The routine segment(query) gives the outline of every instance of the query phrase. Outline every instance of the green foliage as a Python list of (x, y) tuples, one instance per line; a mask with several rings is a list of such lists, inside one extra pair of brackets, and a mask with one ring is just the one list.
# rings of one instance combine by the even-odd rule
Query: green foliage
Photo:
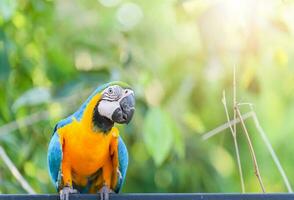
[(152, 108), (147, 112), (147, 117), (146, 115), (145, 119), (143, 127), (143, 131), (144, 141), (146, 145), (146, 147), (154, 160), (156, 165), (161, 165), (168, 155), (173, 144), (176, 133), (175, 134), (176, 130), (172, 128), (174, 123), (166, 112), (159, 108)]
[[(73, 1), (59, 0), (0, 0), (0, 126), (27, 117), (36, 112), (48, 111), (50, 120), (44, 120), (27, 127), (17, 128), (22, 125), (19, 121), (14, 129), (0, 129), (0, 144), (24, 176), (36, 191), (42, 193), (55, 192), (47, 171), (46, 155), (48, 143), (54, 126), (60, 119), (73, 113), (87, 97), (94, 88), (103, 83), (113, 80), (121, 80), (130, 84), (134, 89), (137, 100), (136, 111), (133, 121), (127, 126), (120, 126), (121, 134), (125, 140), (130, 153), (130, 164), (124, 192), (240, 192), (238, 172), (236, 166), (233, 142), (228, 130), (221, 135), (205, 142), (201, 140), (201, 133), (208, 131), (225, 122), (226, 118), (221, 102), (222, 90), (226, 90), (229, 103), (231, 98), (233, 64), (237, 64), (238, 100), (253, 103), (261, 123), (269, 137), (292, 184), (294, 184), (294, 172), (291, 157), (294, 147), (286, 143), (293, 140), (294, 100), (294, 61), (292, 57), (294, 50), (292, 46), (294, 33), (293, 18), (293, 2), (274, 0), (263, 2), (258, 6), (252, 1), (199, 1), (195, 0), (183, 1), (158, 0), (138, 1), (77, 0)], [(281, 179), (251, 121), (247, 123), (257, 155), (267, 191), (272, 192), (286, 191)], [(246, 190), (252, 192), (260, 191), (253, 172), (247, 145), (242, 134), (238, 134), (241, 156), (245, 178)], [(0, 159), (0, 193), (21, 193), (25, 192)]]

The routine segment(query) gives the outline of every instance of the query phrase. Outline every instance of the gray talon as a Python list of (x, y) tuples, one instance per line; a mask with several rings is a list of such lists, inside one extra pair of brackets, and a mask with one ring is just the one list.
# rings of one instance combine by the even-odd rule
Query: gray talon
[(108, 186), (104, 184), (100, 191), (100, 200), (109, 200), (109, 194), (113, 192)]
[(60, 200), (69, 200), (69, 195), (72, 194), (77, 193), (79, 192), (75, 189), (74, 189), (71, 187), (66, 186), (65, 188), (64, 186), (64, 188), (60, 190)]

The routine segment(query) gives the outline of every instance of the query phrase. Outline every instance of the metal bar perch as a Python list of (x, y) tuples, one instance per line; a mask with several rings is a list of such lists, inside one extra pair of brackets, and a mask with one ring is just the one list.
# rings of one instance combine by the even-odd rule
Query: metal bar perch
[[(226, 194), (218, 193), (219, 194), (213, 193), (134, 193), (130, 194), (111, 194), (110, 200), (262, 200), (294, 200), (294, 194), (284, 193), (260, 194), (230, 194), (224, 193)], [(28, 195), (27, 195), (0, 195), (0, 200), (59, 200), (59, 195), (53, 194)], [(76, 194), (70, 195), (70, 200), (99, 200), (101, 195)]]

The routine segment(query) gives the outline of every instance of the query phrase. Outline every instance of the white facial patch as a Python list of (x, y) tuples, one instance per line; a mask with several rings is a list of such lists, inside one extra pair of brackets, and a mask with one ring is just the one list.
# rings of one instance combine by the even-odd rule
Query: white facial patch
[(112, 119), (112, 115), (116, 109), (120, 107), (119, 101), (113, 101), (101, 100), (99, 103), (97, 108), (100, 115), (109, 118), (107, 119)]
[(123, 98), (129, 95), (134, 95), (134, 92), (130, 89), (123, 89), (119, 86), (118, 85), (114, 85), (107, 88), (103, 91), (103, 96), (97, 107), (98, 111), (98, 113), (102, 116), (106, 117), (111, 120), (112, 120), (112, 116), (114, 112), (117, 108), (120, 108), (120, 103)]

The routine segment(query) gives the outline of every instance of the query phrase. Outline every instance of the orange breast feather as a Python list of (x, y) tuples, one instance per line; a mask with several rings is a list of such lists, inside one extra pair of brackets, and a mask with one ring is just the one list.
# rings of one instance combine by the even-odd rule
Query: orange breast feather
[[(64, 127), (58, 130), (61, 139), (63, 139), (62, 143), (63, 149), (63, 159), (62, 164), (67, 161), (67, 165), (71, 167), (71, 171), (73, 171), (76, 177), (76, 180), (80, 180), (84, 186), (86, 180), (84, 179), (93, 174), (102, 167), (110, 158), (110, 148), (113, 143), (117, 144), (117, 140), (118, 136), (118, 129), (114, 127), (111, 129), (110, 133), (106, 134), (94, 132), (86, 127), (83, 127), (83, 124), (75, 120), (71, 124)], [(108, 169), (112, 171), (115, 169)]]

